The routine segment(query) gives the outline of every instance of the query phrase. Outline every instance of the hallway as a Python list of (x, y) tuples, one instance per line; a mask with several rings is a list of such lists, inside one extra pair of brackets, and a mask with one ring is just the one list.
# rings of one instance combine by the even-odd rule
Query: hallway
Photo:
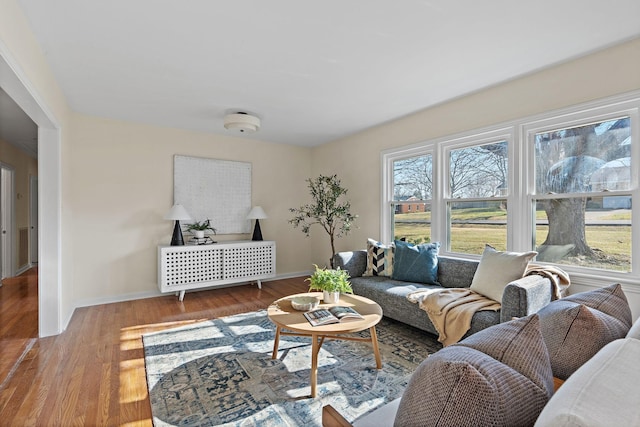
[(34, 267), (19, 276), (4, 279), (0, 288), (0, 391), (5, 383), (19, 359), (24, 358), (38, 337), (38, 269)]

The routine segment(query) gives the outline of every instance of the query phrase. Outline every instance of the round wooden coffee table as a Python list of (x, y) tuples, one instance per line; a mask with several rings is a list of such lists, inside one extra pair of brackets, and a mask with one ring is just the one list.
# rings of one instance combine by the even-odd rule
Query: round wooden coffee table
[[(360, 341), (371, 342), (373, 349), (377, 369), (381, 369), (382, 365), (375, 326), (381, 319), (383, 314), (380, 305), (364, 297), (346, 294), (341, 294), (338, 304), (320, 304), (319, 308), (328, 308), (332, 306), (349, 306), (353, 308), (365, 318), (361, 319), (348, 319), (338, 323), (320, 326), (312, 326), (304, 316), (302, 311), (295, 310), (291, 305), (291, 298), (298, 296), (317, 296), (321, 301), (322, 293), (316, 292), (292, 295), (280, 299), (271, 304), (268, 309), (268, 317), (276, 326), (276, 331), (272, 356), (273, 359), (277, 358), (280, 335), (310, 336), (312, 340), (312, 359), (310, 376), (311, 388), (311, 397), (316, 397), (317, 379), (318, 355), (321, 346), (325, 339)], [(343, 335), (362, 331), (369, 328), (370, 337), (366, 338)]]

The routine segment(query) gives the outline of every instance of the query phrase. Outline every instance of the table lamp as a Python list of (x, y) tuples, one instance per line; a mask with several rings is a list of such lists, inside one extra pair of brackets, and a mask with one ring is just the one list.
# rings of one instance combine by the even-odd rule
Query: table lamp
[(183, 235), (180, 224), (180, 220), (191, 220), (191, 217), (184, 207), (180, 204), (174, 204), (170, 211), (164, 216), (164, 219), (175, 220), (175, 224), (174, 228), (171, 242), (171, 246), (180, 246), (184, 245)]
[(247, 219), (255, 219), (255, 225), (253, 234), (252, 239), (254, 241), (262, 241), (263, 239), (260, 228), (259, 219), (264, 219), (268, 218), (268, 217), (261, 206), (254, 206), (251, 210), (247, 216)]

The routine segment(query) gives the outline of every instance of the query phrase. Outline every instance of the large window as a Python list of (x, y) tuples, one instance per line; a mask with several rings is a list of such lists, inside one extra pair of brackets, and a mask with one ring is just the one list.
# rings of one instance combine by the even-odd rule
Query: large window
[(393, 201), (391, 205), (393, 213), (392, 232), (394, 239), (403, 239), (415, 243), (431, 242), (431, 219), (430, 204), (432, 196), (432, 156), (428, 154), (422, 154), (408, 158), (393, 161)]
[(632, 215), (631, 170), (631, 121), (629, 115), (566, 127), (531, 133), (535, 151), (535, 217), (534, 238), (539, 261), (544, 261), (627, 272), (631, 270), (631, 219)]
[(508, 193), (508, 145), (507, 140), (448, 150), (448, 188), (447, 209), (448, 249), (452, 252), (474, 254), (482, 254), (486, 242), (497, 249), (504, 250), (507, 245), (507, 202), (506, 197)]
[(633, 211), (633, 201), (640, 199), (638, 184), (640, 153), (634, 146), (640, 139), (640, 92), (627, 95), (475, 131), (388, 151), (382, 154), (384, 183), (381, 239), (388, 241), (401, 237), (413, 242), (440, 241), (442, 254), (476, 258), (487, 243), (499, 249), (518, 251), (538, 250), (537, 262), (558, 264), (571, 273), (585, 278), (602, 277), (623, 281), (628, 276), (630, 284), (640, 278), (640, 233), (632, 234), (632, 222), (640, 223), (640, 213)]

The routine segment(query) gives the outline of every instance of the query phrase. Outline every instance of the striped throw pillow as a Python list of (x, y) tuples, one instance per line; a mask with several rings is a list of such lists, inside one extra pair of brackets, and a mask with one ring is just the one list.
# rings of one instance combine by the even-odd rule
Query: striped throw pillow
[(367, 242), (367, 265), (364, 276), (386, 276), (391, 277), (393, 273), (393, 266), (395, 246), (393, 244), (389, 245), (385, 245), (381, 243), (369, 238)]

